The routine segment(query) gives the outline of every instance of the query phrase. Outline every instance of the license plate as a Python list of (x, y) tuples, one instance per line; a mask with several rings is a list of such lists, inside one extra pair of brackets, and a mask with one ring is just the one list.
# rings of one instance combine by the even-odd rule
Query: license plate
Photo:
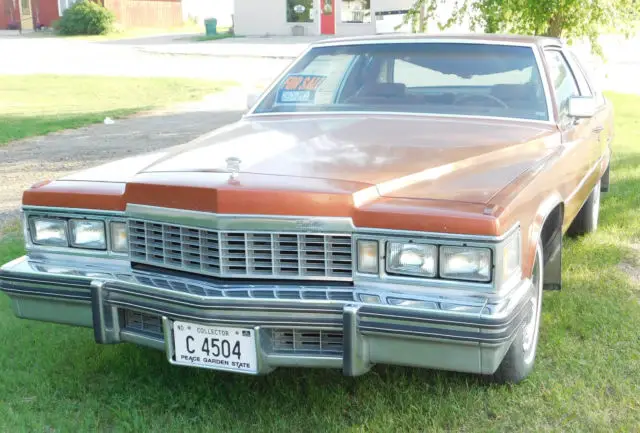
[(254, 329), (208, 326), (177, 321), (173, 323), (175, 362), (177, 364), (221, 370), (251, 373), (257, 373), (257, 353)]

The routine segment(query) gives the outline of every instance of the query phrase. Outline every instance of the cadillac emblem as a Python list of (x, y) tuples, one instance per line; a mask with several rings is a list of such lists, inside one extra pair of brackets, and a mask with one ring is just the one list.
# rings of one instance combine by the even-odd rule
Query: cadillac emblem
[(316, 232), (322, 230), (322, 225), (320, 221), (312, 219), (301, 219), (295, 221), (295, 225), (297, 230), (305, 232)]
[(239, 158), (235, 157), (230, 157), (226, 159), (227, 166), (227, 170), (230, 172), (230, 178), (231, 180), (235, 180), (238, 176), (240, 169), (240, 165), (241, 161)]

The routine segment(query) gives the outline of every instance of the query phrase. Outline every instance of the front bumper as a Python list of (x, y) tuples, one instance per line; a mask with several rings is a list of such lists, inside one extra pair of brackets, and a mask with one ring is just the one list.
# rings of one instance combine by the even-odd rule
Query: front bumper
[[(252, 327), (256, 330), (258, 350), (258, 373), (267, 373), (278, 367), (286, 366), (342, 368), (345, 375), (354, 376), (365, 373), (372, 365), (379, 363), (487, 374), (494, 373), (528, 314), (528, 300), (534, 291), (529, 280), (524, 280), (504, 295), (447, 295), (445, 291), (428, 297), (411, 294), (413, 307), (391, 305), (385, 300), (406, 295), (400, 288), (383, 291), (373, 286), (314, 285), (222, 284), (197, 277), (91, 263), (52, 263), (23, 257), (6, 264), (0, 271), (0, 289), (10, 296), (15, 314), (22, 318), (89, 327), (93, 328), (96, 342), (102, 344), (129, 342), (164, 350), (173, 363), (172, 321), (176, 320), (213, 325)], [(283, 330), (306, 335), (319, 335), (327, 331), (342, 338), (341, 346), (328, 351), (320, 345), (280, 347), (273, 338), (274, 332)], [(365, 299), (361, 294), (376, 294)]]

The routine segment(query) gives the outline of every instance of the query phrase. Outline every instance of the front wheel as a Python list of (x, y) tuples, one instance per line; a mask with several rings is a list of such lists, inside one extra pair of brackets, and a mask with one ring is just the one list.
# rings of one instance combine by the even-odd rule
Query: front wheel
[(497, 370), (491, 377), (494, 382), (501, 383), (518, 383), (527, 377), (533, 369), (539, 334), (543, 288), (543, 272), (542, 249), (540, 243), (538, 243), (535, 255), (535, 260), (531, 278), (534, 288), (533, 292), (529, 301), (529, 311), (521, 327)]

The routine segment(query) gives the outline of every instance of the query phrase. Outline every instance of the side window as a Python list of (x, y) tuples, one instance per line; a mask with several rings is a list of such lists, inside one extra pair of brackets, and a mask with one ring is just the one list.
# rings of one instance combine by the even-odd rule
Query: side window
[(561, 116), (565, 113), (568, 107), (568, 101), (573, 96), (579, 96), (580, 92), (577, 83), (571, 70), (566, 60), (560, 51), (546, 51), (545, 54), (555, 92), (556, 101)]
[[(573, 51), (569, 51), (569, 58), (574, 71), (576, 74), (582, 95), (587, 96), (587, 95), (595, 97), (599, 105), (603, 105), (605, 102), (603, 94), (599, 91), (592, 78), (592, 77), (584, 67), (584, 64)], [(582, 91), (583, 87), (582, 79), (588, 91), (586, 93)]]

